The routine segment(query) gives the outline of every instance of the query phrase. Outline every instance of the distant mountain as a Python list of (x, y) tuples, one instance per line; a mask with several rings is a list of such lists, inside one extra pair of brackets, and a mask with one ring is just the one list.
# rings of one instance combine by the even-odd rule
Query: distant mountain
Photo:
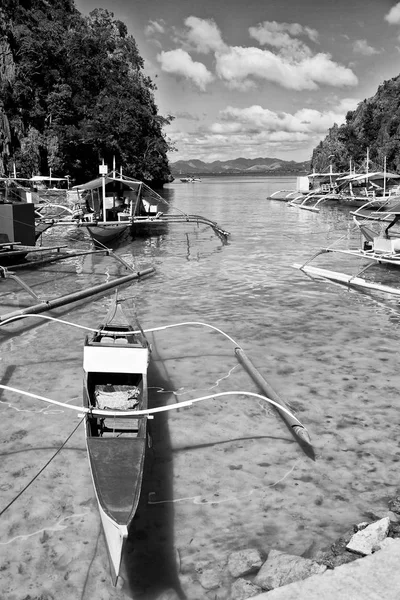
[(237, 158), (232, 160), (207, 162), (195, 159), (186, 161), (182, 160), (170, 163), (170, 169), (173, 176), (186, 175), (197, 175), (238, 174), (257, 174), (268, 173), (298, 175), (309, 172), (310, 166), (310, 161), (299, 162), (289, 161), (273, 158), (257, 158), (253, 159)]

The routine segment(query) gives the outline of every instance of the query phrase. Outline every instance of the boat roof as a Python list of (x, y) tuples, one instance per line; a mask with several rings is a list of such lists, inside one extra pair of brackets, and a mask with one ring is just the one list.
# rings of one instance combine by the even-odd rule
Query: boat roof
[(5, 177), (0, 177), (0, 181), (30, 181), (30, 179), (28, 178), (17, 177), (9, 176), (3, 176)]
[(365, 179), (371, 180), (376, 179), (396, 179), (400, 178), (400, 175), (398, 174), (380, 171), (377, 172), (363, 173), (348, 175), (341, 177), (340, 180), (361, 181)]
[(312, 173), (307, 175), (308, 178), (321, 177), (338, 177), (344, 174), (343, 173), (343, 172), (336, 172), (328, 173), (330, 172), (327, 172), (323, 173)]
[(131, 189), (135, 190), (139, 189), (142, 184), (142, 182), (138, 180), (129, 180), (118, 177), (113, 177), (105, 176), (104, 178), (100, 177), (85, 183), (77, 185), (72, 187), (73, 190), (90, 190), (102, 187), (104, 181), (106, 185), (109, 183), (119, 182)]
[(58, 177), (37, 175), (30, 178), (29, 181), (67, 181), (69, 180), (65, 177)]

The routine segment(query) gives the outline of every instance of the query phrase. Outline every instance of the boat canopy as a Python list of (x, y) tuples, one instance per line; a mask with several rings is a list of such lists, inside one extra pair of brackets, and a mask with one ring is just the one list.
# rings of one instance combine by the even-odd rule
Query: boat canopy
[(312, 178), (325, 177), (329, 178), (330, 177), (338, 177), (344, 174), (342, 173), (344, 172), (336, 172), (338, 173), (332, 172), (333, 173), (327, 172), (323, 172), (325, 173), (312, 173), (307, 175), (308, 178)]
[(363, 173), (348, 175), (338, 178), (342, 181), (361, 181), (365, 180), (388, 179), (399, 179), (400, 175), (392, 173), (384, 172), (372, 172), (368, 173)]
[(146, 374), (149, 361), (149, 349), (139, 346), (134, 346), (127, 344), (124, 346), (116, 344), (105, 345), (98, 344), (94, 345), (86, 345), (84, 348), (83, 367), (84, 371), (89, 372), (114, 373), (137, 373)]
[(102, 177), (89, 181), (89, 182), (78, 185), (72, 187), (73, 190), (91, 190), (103, 187), (102, 186), (104, 180), (105, 185), (112, 183), (120, 183), (128, 187), (133, 190), (137, 191), (141, 185), (143, 185), (141, 181), (135, 180), (129, 180), (111, 177), (105, 176), (104, 178)]
[(35, 182), (42, 181), (68, 181), (68, 178), (64, 177), (60, 177), (46, 176), (37, 175), (30, 178), (29, 181)]

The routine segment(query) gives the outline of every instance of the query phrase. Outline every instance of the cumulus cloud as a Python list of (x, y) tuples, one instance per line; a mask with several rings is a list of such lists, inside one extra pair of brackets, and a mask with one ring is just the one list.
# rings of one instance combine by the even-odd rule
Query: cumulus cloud
[(216, 71), (218, 76), (233, 88), (241, 89), (249, 83), (249, 78), (274, 82), (288, 89), (299, 90), (313, 90), (318, 88), (319, 84), (334, 86), (347, 86), (356, 85), (358, 81), (354, 73), (349, 69), (332, 61), (330, 55), (321, 53), (311, 56), (303, 57), (298, 63), (269, 51), (253, 47), (230, 47), (227, 51), (216, 54)]
[(215, 52), (224, 49), (225, 45), (222, 39), (221, 33), (215, 22), (211, 19), (201, 19), (190, 15), (185, 21), (185, 25), (190, 29), (186, 36), (187, 42), (195, 48), (199, 52), (208, 54), (211, 51)]
[[(293, 113), (272, 111), (259, 105), (254, 105), (243, 108), (229, 106), (220, 112), (218, 120), (207, 129), (203, 126), (191, 134), (176, 130), (171, 134), (171, 138), (177, 146), (183, 158), (199, 158), (207, 161), (219, 159), (225, 159), (242, 155), (249, 157), (265, 156), (276, 151), (281, 155), (285, 153), (293, 153), (294, 160), (299, 160), (298, 155), (309, 148), (310, 155), (313, 147), (326, 136), (328, 130), (335, 123), (339, 124), (343, 123), (347, 112), (355, 108), (359, 101), (353, 97), (335, 101), (337, 106), (321, 111), (310, 108), (304, 108)], [(177, 160), (175, 155), (170, 159)]]
[(220, 112), (220, 119), (210, 127), (210, 131), (215, 134), (222, 135), (242, 134), (253, 135), (278, 134), (289, 140), (291, 134), (300, 134), (308, 138), (318, 134), (326, 135), (327, 131), (335, 122), (339, 124), (344, 122), (347, 111), (356, 108), (357, 100), (348, 98), (341, 101), (335, 109), (321, 111), (309, 108), (302, 108), (293, 114), (285, 112), (275, 112), (258, 105), (254, 105), (244, 108), (237, 108), (230, 106)]
[(157, 59), (161, 66), (161, 69), (165, 72), (184, 77), (192, 81), (200, 90), (205, 91), (206, 87), (214, 78), (212, 74), (203, 63), (193, 61), (190, 55), (185, 51), (180, 49), (169, 51), (164, 51), (157, 55)]
[(165, 25), (163, 21), (153, 21), (151, 19), (145, 29), (145, 34), (146, 36), (150, 36), (156, 34), (161, 34), (165, 33)]
[(308, 28), (296, 23), (279, 23), (275, 21), (266, 21), (259, 24), (255, 27), (250, 27), (249, 32), (250, 36), (258, 41), (260, 45), (268, 45), (280, 49), (281, 52), (294, 56), (301, 54), (308, 56), (312, 54), (310, 48), (302, 41), (298, 39), (298, 36), (305, 36), (314, 42), (318, 42), (318, 32), (314, 29)]
[(379, 51), (373, 47), (369, 45), (365, 39), (362, 39), (354, 41), (353, 46), (353, 52), (358, 53), (366, 56), (370, 56), (379, 53)]
[(400, 2), (399, 2), (391, 8), (389, 12), (384, 17), (386, 21), (390, 24), (399, 25), (400, 23)]
[[(185, 21), (186, 31), (175, 37), (175, 42), (180, 41), (182, 48), (162, 52), (157, 56), (163, 71), (190, 79), (203, 91), (214, 78), (212, 74), (203, 63), (192, 61), (191, 51), (214, 55), (216, 76), (230, 88), (244, 91), (255, 87), (262, 81), (272, 82), (287, 89), (296, 90), (316, 90), (322, 85), (334, 87), (351, 86), (357, 85), (358, 79), (351, 69), (334, 61), (330, 54), (321, 52), (315, 54), (299, 37), (300, 36), (314, 42), (318, 42), (318, 31), (296, 23), (282, 23), (266, 21), (249, 29), (250, 35), (262, 45), (269, 45), (271, 49), (255, 47), (229, 46), (223, 41), (221, 32), (214, 20), (190, 16)], [(358, 46), (358, 51), (370, 52), (374, 50), (365, 43)]]

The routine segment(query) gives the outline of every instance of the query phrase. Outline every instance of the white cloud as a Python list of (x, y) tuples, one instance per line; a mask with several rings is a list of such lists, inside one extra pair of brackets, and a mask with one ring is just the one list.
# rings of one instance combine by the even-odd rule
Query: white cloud
[(299, 36), (305, 36), (314, 42), (318, 42), (318, 32), (315, 30), (296, 23), (279, 23), (275, 21), (259, 23), (256, 27), (250, 27), (249, 32), (250, 36), (257, 40), (262, 45), (268, 45), (280, 49), (281, 52), (294, 56), (301, 54), (309, 57), (312, 53), (309, 47), (302, 41), (296, 38)]
[(182, 76), (191, 79), (202, 91), (215, 78), (203, 63), (193, 61), (190, 54), (192, 50), (203, 53), (213, 53), (215, 60), (215, 73), (230, 88), (245, 91), (254, 88), (262, 81), (268, 81), (292, 90), (316, 90), (322, 85), (337, 87), (357, 85), (358, 79), (351, 69), (333, 61), (330, 54), (320, 52), (316, 54), (296, 36), (303, 36), (314, 42), (318, 42), (318, 33), (315, 29), (295, 23), (282, 23), (266, 21), (249, 29), (250, 34), (261, 43), (270, 45), (272, 50), (255, 47), (229, 46), (223, 41), (221, 32), (214, 20), (190, 16), (185, 21), (186, 31), (177, 33), (174, 41), (181, 44), (181, 48), (159, 53), (158, 59), (164, 72)]
[(318, 134), (326, 134), (328, 130), (335, 122), (340, 123), (344, 121), (347, 110), (341, 112), (344, 107), (340, 107), (340, 111), (329, 110), (324, 112), (308, 108), (304, 108), (293, 114), (284, 112), (278, 113), (264, 108), (259, 105), (254, 105), (246, 108), (240, 108), (228, 107), (220, 113), (221, 121), (210, 126), (211, 132), (221, 134), (242, 133), (253, 134), (259, 134), (267, 132), (282, 133), (299, 133), (311, 135)]
[(353, 52), (358, 53), (366, 56), (370, 56), (379, 53), (379, 51), (373, 47), (369, 45), (365, 39), (362, 39), (354, 41), (353, 46)]
[(389, 12), (385, 15), (385, 19), (389, 24), (393, 24), (396, 25), (400, 24), (400, 2), (399, 2), (391, 8)]
[(252, 47), (231, 47), (225, 51), (216, 54), (216, 71), (218, 76), (233, 88), (242, 89), (249, 86), (252, 80), (267, 80), (278, 84), (285, 88), (294, 90), (317, 89), (320, 84), (336, 86), (356, 85), (358, 81), (356, 75), (349, 69), (332, 61), (330, 55), (321, 53), (311, 56), (303, 57), (297, 62), (276, 54), (270, 51)]
[[(219, 119), (206, 130), (202, 127), (200, 131), (190, 134), (175, 130), (170, 135), (179, 149), (178, 153), (183, 159), (198, 158), (207, 161), (242, 156), (253, 158), (260, 156), (276, 155), (283, 156), (288, 153), (296, 160), (306, 160), (311, 156), (312, 150), (325, 136), (334, 123), (341, 124), (345, 121), (346, 113), (357, 106), (358, 100), (351, 98), (338, 100), (335, 108), (320, 111), (308, 108), (304, 108), (294, 113), (275, 112), (256, 104), (245, 108), (237, 108), (230, 106), (220, 112)], [(177, 160), (177, 153), (170, 160)]]
[(165, 33), (165, 29), (164, 22), (162, 21), (154, 21), (150, 20), (146, 28), (145, 29), (145, 34), (146, 36), (150, 36), (156, 34), (161, 34)]
[(185, 51), (180, 49), (163, 52), (157, 55), (157, 59), (161, 66), (161, 68), (164, 72), (183, 77), (192, 81), (200, 90), (205, 91), (206, 86), (214, 79), (212, 74), (203, 63), (193, 61), (190, 55)]
[(199, 52), (206, 53), (218, 51), (223, 49), (225, 45), (222, 39), (221, 33), (217, 25), (212, 19), (208, 20), (190, 16), (185, 21), (185, 25), (189, 28), (189, 32), (187, 33), (186, 38), (190, 45), (194, 47)]

